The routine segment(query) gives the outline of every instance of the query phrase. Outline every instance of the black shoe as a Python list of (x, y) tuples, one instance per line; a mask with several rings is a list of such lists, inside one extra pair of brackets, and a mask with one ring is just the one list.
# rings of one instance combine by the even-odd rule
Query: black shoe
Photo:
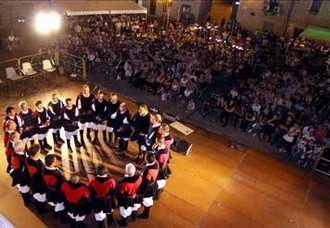
[(88, 133), (87, 138), (91, 143), (92, 139), (91, 141), (91, 137)]
[(144, 213), (136, 216), (139, 218), (142, 219), (148, 219), (149, 217)]
[(148, 219), (149, 217), (151, 207), (145, 207), (143, 213), (137, 216), (139, 218), (144, 219)]
[(77, 135), (74, 135), (74, 142), (76, 147), (81, 147), (81, 145), (79, 141), (78, 142), (78, 138)]
[(117, 223), (121, 226), (126, 227), (128, 224), (126, 219), (122, 218), (122, 219), (117, 221)]
[(107, 217), (107, 225), (110, 227), (112, 225), (113, 221), (114, 221), (113, 216), (112, 214), (108, 214)]
[(161, 196), (161, 194), (163, 191), (163, 189), (158, 189), (156, 195), (155, 200), (159, 200)]
[(106, 133), (105, 129), (103, 132), (102, 130), (103, 136), (103, 140), (106, 144), (107, 142)]
[(44, 147), (46, 150), (51, 150), (52, 148), (53, 147), (48, 144), (45, 144)]
[(82, 146), (80, 142), (79, 141), (75, 141), (75, 146), (79, 148), (80, 147)]
[(59, 215), (59, 219), (62, 224), (64, 224), (68, 223), (68, 219), (67, 214), (65, 210), (62, 211), (58, 213)]
[(22, 194), (23, 201), (25, 206), (28, 207), (30, 205), (31, 201), (31, 199), (28, 193), (24, 193), (26, 194)]
[(56, 137), (59, 144), (62, 144), (66, 142), (60, 137), (60, 132), (59, 129), (56, 133)]
[(60, 143), (58, 142), (56, 133), (53, 133), (53, 140), (55, 145), (60, 146)]
[(91, 142), (92, 141), (91, 138), (90, 134), (91, 130), (92, 129), (87, 128), (87, 135), (86, 135), (88, 140)]
[(92, 140), (92, 144), (100, 144), (99, 140), (97, 138), (94, 138), (93, 142)]
[(132, 211), (132, 215), (131, 213), (132, 217), (132, 221), (135, 222), (137, 218), (137, 211)]
[(40, 215), (50, 212), (50, 210), (46, 208), (45, 203), (36, 202), (38, 203), (36, 205), (37, 213)]

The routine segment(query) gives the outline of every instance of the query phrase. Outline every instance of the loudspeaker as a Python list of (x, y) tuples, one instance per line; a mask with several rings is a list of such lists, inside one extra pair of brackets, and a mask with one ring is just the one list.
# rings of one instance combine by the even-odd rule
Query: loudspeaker
[(174, 115), (170, 113), (164, 112), (163, 115), (164, 120), (167, 120), (171, 122), (174, 122), (179, 120), (179, 117), (178, 116), (174, 116)]
[(182, 140), (178, 138), (174, 138), (173, 144), (171, 145), (170, 149), (176, 152), (187, 156), (191, 151), (192, 149), (192, 143), (189, 142), (185, 140)]
[(269, 4), (265, 4), (264, 6), (263, 4), (263, 10), (265, 11), (269, 11), (270, 9), (270, 5)]
[(273, 12), (278, 14), (279, 12), (280, 14), (281, 10), (280, 6), (276, 6), (273, 8)]
[(325, 147), (327, 148), (324, 148), (317, 161), (316, 162), (315, 167), (315, 171), (319, 172), (320, 173), (324, 174), (328, 176), (330, 176), (330, 149), (329, 147)]

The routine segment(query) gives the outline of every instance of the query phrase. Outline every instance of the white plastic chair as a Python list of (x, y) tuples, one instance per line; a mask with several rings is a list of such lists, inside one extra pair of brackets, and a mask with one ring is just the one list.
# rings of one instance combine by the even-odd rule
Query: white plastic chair
[(23, 76), (18, 75), (16, 71), (13, 67), (9, 67), (7, 68), (6, 69), (6, 75), (7, 79), (15, 81), (23, 78), (21, 77)]
[(46, 59), (42, 61), (42, 66), (44, 71), (49, 72), (53, 72), (57, 69), (52, 65), (51, 60), (47, 59)]
[(31, 63), (29, 62), (26, 62), (22, 63), (22, 73), (27, 76), (29, 76), (37, 74), (37, 73), (32, 67)]

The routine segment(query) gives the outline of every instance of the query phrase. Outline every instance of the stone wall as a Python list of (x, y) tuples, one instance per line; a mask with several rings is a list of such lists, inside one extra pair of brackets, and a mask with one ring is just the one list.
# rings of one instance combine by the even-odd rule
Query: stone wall
[[(195, 21), (201, 20), (203, 19), (209, 14), (212, 3), (212, 1), (210, 0), (173, 0), (171, 8), (171, 14), (170, 12), (171, 19), (175, 19), (176, 20), (180, 19), (182, 6), (185, 5), (191, 6), (191, 13), (193, 14)], [(157, 0), (156, 13), (156, 14), (151, 16), (161, 17), (166, 14), (166, 10), (162, 10), (165, 8), (163, 6), (165, 1), (159, 0)], [(150, 4), (152, 0), (144, 0), (142, 5), (148, 9), (148, 14), (150, 11)]]
[[(237, 21), (245, 28), (252, 31), (261, 30), (265, 28), (274, 32), (280, 35), (284, 35), (286, 24), (287, 22), (287, 36), (292, 36), (295, 29), (303, 29), (309, 26), (314, 26), (319, 27), (330, 28), (330, 1), (323, 0), (320, 11), (319, 13), (315, 14), (310, 13), (311, 3), (312, 5), (312, 0), (300, 0), (302, 1), (290, 0), (279, 0), (281, 11), (279, 14), (265, 13), (263, 9), (264, 1), (248, 0), (240, 0), (240, 3), (237, 17)], [(289, 15), (290, 7), (293, 1), (292, 10), (291, 16)]]

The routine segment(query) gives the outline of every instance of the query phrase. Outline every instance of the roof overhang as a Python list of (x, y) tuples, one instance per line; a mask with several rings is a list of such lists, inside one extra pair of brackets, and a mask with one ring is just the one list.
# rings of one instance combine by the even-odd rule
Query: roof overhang
[(330, 43), (330, 30), (328, 29), (316, 27), (307, 27), (303, 32), (299, 34), (299, 38), (300, 37), (312, 40), (319, 42), (321, 42)]
[(144, 7), (132, 1), (128, 0), (121, 1), (54, 1), (54, 7), (58, 10), (64, 13), (69, 16), (92, 15), (100, 15), (117, 14), (115, 15), (122, 14), (147, 14), (147, 9)]

